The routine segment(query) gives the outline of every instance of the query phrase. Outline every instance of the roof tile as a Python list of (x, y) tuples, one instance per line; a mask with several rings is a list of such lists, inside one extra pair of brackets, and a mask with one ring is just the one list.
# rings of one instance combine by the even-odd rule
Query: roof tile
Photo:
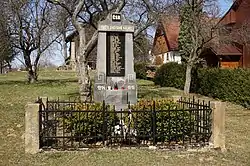
[(222, 44), (217, 47), (212, 47), (212, 48), (216, 55), (242, 55), (242, 51), (241, 49), (237, 47), (232, 44)]
[(167, 41), (169, 45), (169, 49), (170, 51), (175, 50), (179, 49), (178, 48), (178, 39), (180, 28), (180, 24), (179, 19), (175, 17), (176, 18), (171, 18), (162, 20), (163, 25), (165, 30)]

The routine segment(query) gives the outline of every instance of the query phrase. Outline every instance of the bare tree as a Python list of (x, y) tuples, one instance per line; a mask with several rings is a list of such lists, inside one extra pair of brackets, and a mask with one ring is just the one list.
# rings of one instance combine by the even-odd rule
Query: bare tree
[(10, 0), (8, 4), (8, 12), (11, 23), (10, 27), (13, 47), (20, 50), (24, 59), (25, 66), (28, 73), (28, 81), (31, 83), (37, 81), (38, 75), (38, 66), (39, 60), (44, 51), (48, 49), (55, 41), (60, 35), (55, 34), (51, 26), (51, 20), (53, 17), (53, 6), (46, 2), (42, 0), (26, 1), (27, 0), (20, 1), (14, 0)]
[(8, 31), (6, 26), (5, 25), (6, 21), (5, 23), (4, 20), (1, 19), (2, 17), (0, 18), (0, 37), (1, 38), (0, 43), (0, 74), (4, 73), (3, 72), (3, 68), (6, 68), (6, 66), (9, 66), (9, 68), (11, 67), (10, 62), (12, 61), (13, 57), (13, 51), (11, 46), (11, 42), (10, 40)]
[(141, 33), (136, 39), (134, 42), (134, 53), (135, 63), (138, 62), (147, 62), (145, 63), (149, 62), (149, 52), (152, 46), (150, 42), (150, 40), (148, 36), (144, 33)]
[(4, 11), (6, 10), (5, 7), (6, 1), (1, 1), (0, 4), (0, 8), (2, 12), (0, 14), (0, 51), (0, 73), (3, 73), (3, 68), (4, 68), (8, 67), (10, 71), (11, 67), (11, 62), (14, 58), (15, 54), (15, 50), (12, 48), (10, 35), (10, 31), (8, 25), (9, 25), (7, 13)]
[(229, 39), (227, 40), (234, 42), (236, 42), (243, 45), (249, 44), (250, 40), (250, 19), (247, 19), (240, 24), (241, 25), (235, 26), (230, 28), (230, 31), (229, 36), (231, 36), (231, 40)]
[(65, 62), (68, 57), (67, 52), (67, 43), (64, 41), (66, 41), (67, 33), (70, 31), (72, 31), (72, 28), (70, 20), (70, 16), (68, 12), (64, 12), (66, 11), (60, 7), (57, 7), (57, 10), (55, 18), (55, 31), (62, 35), (60, 37), (57, 41), (58, 44), (60, 45), (63, 57), (64, 57)]

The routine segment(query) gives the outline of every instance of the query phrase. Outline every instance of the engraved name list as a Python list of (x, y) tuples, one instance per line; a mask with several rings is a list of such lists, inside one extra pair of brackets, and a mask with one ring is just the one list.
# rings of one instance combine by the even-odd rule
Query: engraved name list
[(107, 49), (107, 74), (110, 76), (124, 76), (125, 74), (125, 50), (124, 46), (125, 42), (124, 37), (124, 33), (109, 33), (108, 37), (107, 40), (108, 38), (107, 44), (108, 42)]

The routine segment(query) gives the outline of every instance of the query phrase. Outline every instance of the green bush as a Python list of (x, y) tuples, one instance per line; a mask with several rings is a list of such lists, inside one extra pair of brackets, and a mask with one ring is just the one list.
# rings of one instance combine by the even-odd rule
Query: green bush
[[(164, 137), (160, 136), (156, 139), (161, 139), (161, 141), (170, 141), (176, 138), (176, 134), (179, 135), (186, 135), (191, 133), (191, 129), (190, 127), (194, 125), (194, 115), (191, 115), (191, 111), (180, 111), (184, 108), (179, 106), (179, 104), (167, 99), (163, 99), (159, 100), (155, 100), (155, 105), (152, 100), (141, 100), (130, 108), (131, 110), (132, 119), (128, 119), (131, 117), (127, 113), (123, 113), (123, 115), (113, 112), (109, 105), (107, 109), (105, 119), (103, 117), (103, 108), (102, 104), (98, 103), (92, 104), (86, 104), (82, 103), (78, 105), (73, 109), (80, 112), (68, 113), (69, 116), (65, 116), (60, 119), (61, 123), (65, 127), (67, 132), (72, 133), (73, 136), (88, 136), (93, 137), (97, 136), (97, 141), (102, 139), (103, 132), (104, 128), (103, 124), (106, 124), (106, 129), (105, 133), (110, 136), (114, 133), (114, 127), (120, 124), (121, 116), (126, 126), (130, 126), (131, 129), (136, 129), (137, 139), (140, 140), (149, 139), (144, 137), (145, 135), (152, 136), (152, 129), (153, 107), (155, 107), (156, 129), (156, 134), (165, 136)], [(84, 112), (88, 110), (95, 110), (99, 112), (88, 112)], [(72, 110), (72, 108), (66, 108), (63, 110)], [(172, 111), (170, 110), (180, 110), (178, 111)], [(164, 111), (158, 111), (160, 110), (166, 110)], [(147, 110), (147, 112), (143, 111)]]
[(165, 87), (174, 87), (179, 89), (183, 89), (184, 88), (185, 78), (185, 66), (177, 63), (167, 63), (163, 65), (156, 71), (156, 72), (154, 80), (155, 84), (158, 85)]
[[(74, 110), (78, 111), (63, 117), (60, 120), (63, 125), (64, 122), (64, 126), (66, 129), (66, 131), (71, 132), (73, 136), (82, 136), (80, 135), (89, 136), (101, 136), (103, 132), (103, 120), (104, 122), (103, 115), (103, 107), (102, 103), (90, 103), (92, 104), (86, 103), (77, 103), (74, 108), (68, 107), (70, 108), (64, 108), (64, 110)], [(110, 122), (111, 122), (115, 119), (114, 118), (111, 114), (110, 118)], [(107, 107), (108, 111), (111, 107)], [(85, 112), (91, 110), (92, 112)], [(92, 111), (97, 111), (99, 112), (94, 112)]]
[(147, 79), (147, 64), (145, 63), (136, 63), (135, 62), (134, 67), (136, 74), (136, 78), (141, 79)]
[(248, 108), (250, 107), (250, 70), (240, 69), (224, 69), (212, 68), (210, 69), (199, 69), (197, 73), (197, 80), (195, 80), (199, 83), (197, 84), (194, 90), (197, 93), (219, 99), (236, 103)]
[[(136, 125), (136, 130), (137, 128), (138, 135), (149, 135), (153, 133), (151, 129), (152, 125), (152, 111), (155, 106), (156, 129), (157, 141), (171, 141), (177, 139), (177, 141), (182, 139), (182, 137), (177, 137), (182, 135), (186, 136), (192, 133), (191, 127), (194, 126), (195, 119), (195, 115), (190, 111), (184, 110), (182, 106), (168, 99), (159, 99), (154, 101), (150, 100), (142, 99), (136, 104), (130, 108), (136, 113), (132, 113), (134, 121), (132, 123), (132, 127)], [(140, 110), (146, 110), (150, 111), (146, 113), (144, 112), (140, 112)]]
[[(195, 67), (192, 71), (191, 92), (197, 93), (203, 95), (215, 98), (221, 99), (221, 100), (233, 102), (244, 106), (245, 107), (250, 108), (250, 70), (242, 69), (230, 69), (208, 68), (202, 68), (196, 69)], [(183, 89), (185, 81), (185, 66), (180, 64), (172, 63), (162, 65), (157, 71), (154, 80), (155, 84), (157, 85), (169, 87), (174, 87), (179, 89)]]

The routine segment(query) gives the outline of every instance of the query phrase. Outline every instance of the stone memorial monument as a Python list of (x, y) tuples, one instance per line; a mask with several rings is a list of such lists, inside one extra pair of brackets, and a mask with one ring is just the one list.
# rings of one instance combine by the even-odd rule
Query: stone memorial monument
[(124, 19), (120, 13), (111, 13), (107, 19), (99, 23), (98, 28), (98, 34), (97, 57), (97, 74), (95, 78), (94, 91), (94, 100), (98, 102), (104, 101), (108, 104), (112, 104), (116, 106), (116, 110), (126, 108), (128, 103), (135, 104), (137, 101), (137, 92), (136, 75), (134, 71), (133, 41), (134, 25), (128, 21)]

